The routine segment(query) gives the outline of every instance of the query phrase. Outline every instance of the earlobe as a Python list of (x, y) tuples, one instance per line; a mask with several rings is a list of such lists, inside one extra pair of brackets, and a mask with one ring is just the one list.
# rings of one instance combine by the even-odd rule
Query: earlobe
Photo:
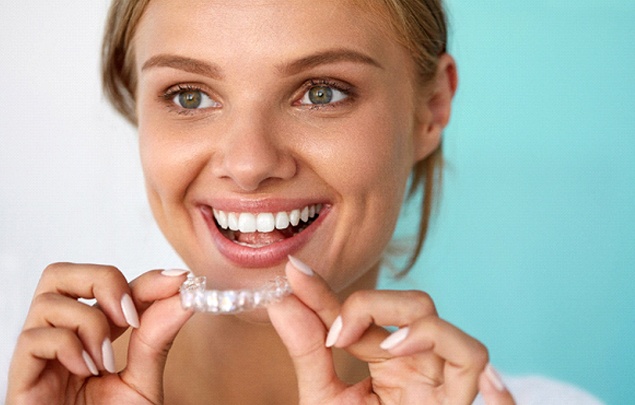
[(440, 56), (436, 75), (430, 84), (426, 86), (419, 98), (420, 102), (417, 118), (417, 123), (415, 135), (415, 162), (421, 161), (438, 148), (441, 141), (441, 136), (450, 119), (451, 113), (452, 101), (458, 85), (458, 79), (456, 63), (453, 57), (448, 54), (444, 54)]

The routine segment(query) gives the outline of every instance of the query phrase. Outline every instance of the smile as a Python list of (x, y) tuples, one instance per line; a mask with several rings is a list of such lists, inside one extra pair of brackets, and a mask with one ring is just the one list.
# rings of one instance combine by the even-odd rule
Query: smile
[(229, 240), (239, 245), (255, 249), (268, 246), (295, 236), (302, 232), (318, 218), (323, 208), (323, 204), (313, 204), (288, 211), (251, 213), (252, 212), (229, 212), (213, 208), (213, 214), (216, 225), (222, 235)]

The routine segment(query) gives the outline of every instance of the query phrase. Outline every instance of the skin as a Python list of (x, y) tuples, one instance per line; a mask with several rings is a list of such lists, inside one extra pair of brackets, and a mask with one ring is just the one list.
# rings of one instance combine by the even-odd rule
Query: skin
[[(381, 38), (381, 32), (360, 36), (354, 10), (344, 2), (325, 2), (317, 15), (335, 14), (339, 17), (315, 19), (315, 6), (295, 6), (292, 14), (283, 3), (257, 2), (255, 7), (245, 7), (234, 2), (222, 2), (214, 7), (207, 2), (160, 2), (151, 4), (139, 26), (135, 43), (139, 78), (138, 97), (140, 147), (151, 207), (162, 230), (193, 271), (207, 275), (217, 286), (228, 288), (234, 283), (259, 285), (282, 271), (282, 263), (257, 273), (227, 260), (215, 247), (197, 206), (202, 200), (212, 205), (219, 199), (230, 200), (232, 205), (283, 199), (306, 199), (333, 205), (327, 219), (307, 244), (293, 254), (314, 265), (336, 291), (340, 291), (376, 265), (392, 234), (412, 164), (439, 141), (425, 139), (424, 112), (415, 111), (416, 94), (411, 82), (401, 77), (414, 75), (408, 53)], [(159, 96), (177, 83), (199, 83), (222, 107), (185, 116), (171, 111)], [(295, 105), (303, 95), (303, 82), (323, 77), (354, 86), (354, 94), (340, 104), (318, 109)], [(153, 56), (180, 55), (217, 64), (223, 76), (221, 80), (166, 67), (142, 68)], [(377, 61), (380, 67), (357, 61), (344, 61), (280, 72), (279, 68), (319, 53), (344, 49), (358, 52)], [(182, 29), (191, 26), (211, 28), (196, 30)], [(219, 13), (205, 12), (210, 9), (223, 10)]]
[[(59, 263), (44, 271), (12, 362), (7, 404), (30, 403), (55, 398), (71, 403), (348, 404), (448, 403), (469, 405), (480, 388), (488, 405), (514, 404), (507, 390), (497, 390), (486, 373), (487, 351), (481, 343), (438, 317), (430, 296), (416, 291), (374, 291), (380, 257), (392, 234), (412, 166), (434, 150), (449, 119), (451, 102), (456, 86), (456, 65), (450, 56), (442, 55), (435, 81), (424, 86), (417, 82), (410, 54), (345, 1), (225, 1), (165, 0), (151, 2), (137, 29), (134, 45), (139, 82), (137, 91), (140, 150), (150, 204), (160, 228), (191, 269), (219, 288), (254, 287), (278, 274), (286, 274), (295, 293), (267, 309), (235, 317), (188, 313), (180, 308), (177, 292), (186, 275), (152, 270), (129, 283), (115, 267)], [(218, 247), (201, 212), (201, 205), (268, 210), (281, 205), (321, 202), (330, 208), (309, 239), (289, 253), (314, 266), (313, 270), (279, 259), (257, 268), (229, 259)], [(202, 109), (186, 111), (164, 94), (178, 85), (194, 85), (208, 96)], [(340, 87), (336, 102), (317, 108), (303, 103), (311, 81), (326, 79), (329, 86)], [(407, 333), (399, 343), (388, 348), (379, 346), (390, 334), (382, 326), (397, 326)], [(116, 340), (117, 373), (108, 372), (109, 358), (104, 339)], [(76, 301), (77, 297), (97, 298), (98, 306), (89, 307)], [(82, 349), (91, 358), (102, 377), (94, 378)], [(174, 55), (199, 61), (195, 66), (174, 59)], [(132, 297), (133, 309), (121, 304), (126, 295)], [(343, 326), (328, 332), (339, 315)], [(131, 310), (141, 321), (131, 323)], [(324, 345), (328, 333), (334, 347)]]

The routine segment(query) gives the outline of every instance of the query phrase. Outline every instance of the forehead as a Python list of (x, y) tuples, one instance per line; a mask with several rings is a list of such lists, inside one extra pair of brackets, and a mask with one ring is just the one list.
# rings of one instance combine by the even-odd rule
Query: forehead
[(389, 26), (381, 17), (365, 9), (358, 0), (169, 0), (153, 0), (148, 5), (137, 28), (134, 41), (137, 66), (157, 53), (174, 53), (214, 60), (220, 63), (232, 60), (257, 60), (261, 63), (272, 62), (304, 55), (312, 51), (343, 47), (386, 58), (403, 57), (403, 50), (387, 33), (385, 27)]

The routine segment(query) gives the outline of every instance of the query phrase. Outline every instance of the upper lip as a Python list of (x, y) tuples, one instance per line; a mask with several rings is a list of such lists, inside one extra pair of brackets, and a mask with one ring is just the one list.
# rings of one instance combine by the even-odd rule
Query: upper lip
[(273, 213), (285, 211), (289, 212), (296, 209), (302, 209), (307, 206), (320, 204), (325, 205), (329, 203), (323, 199), (315, 199), (304, 198), (300, 199), (267, 199), (257, 200), (235, 199), (218, 199), (202, 202), (200, 204), (211, 208), (215, 210), (220, 210), (226, 212), (259, 214), (260, 213)]

